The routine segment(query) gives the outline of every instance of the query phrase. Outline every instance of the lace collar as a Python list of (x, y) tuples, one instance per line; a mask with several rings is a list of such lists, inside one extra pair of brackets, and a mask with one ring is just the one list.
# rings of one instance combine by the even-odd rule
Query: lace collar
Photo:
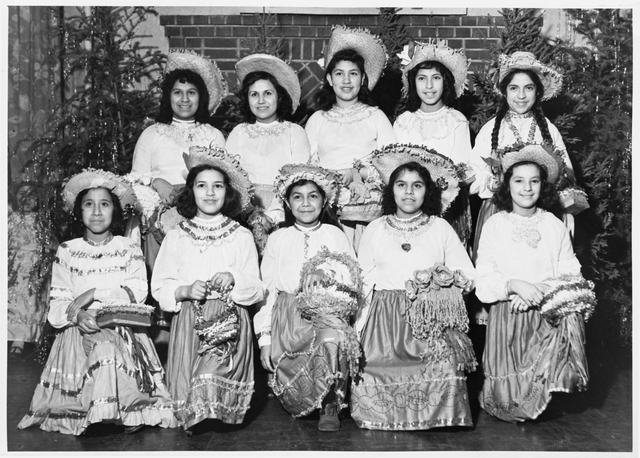
[(285, 132), (289, 127), (290, 123), (286, 121), (282, 122), (278, 121), (274, 121), (267, 124), (257, 122), (251, 123), (245, 123), (244, 126), (247, 133), (250, 138), (257, 138), (267, 136), (278, 136)]
[(542, 209), (537, 208), (535, 213), (529, 217), (520, 215), (513, 212), (504, 212), (506, 219), (513, 225), (512, 240), (517, 243), (524, 243), (533, 248), (537, 248), (538, 244), (541, 239), (541, 235), (538, 226), (545, 217), (546, 211)]
[(324, 117), (331, 122), (335, 122), (341, 124), (349, 124), (361, 121), (370, 117), (375, 112), (376, 108), (365, 104), (361, 102), (357, 102), (356, 104), (346, 107), (339, 107), (335, 104), (330, 110), (322, 112)]
[(195, 217), (189, 220), (184, 220), (179, 223), (179, 227), (183, 230), (185, 234), (191, 238), (196, 245), (200, 246), (202, 252), (207, 247), (213, 245), (217, 246), (221, 244), (223, 240), (233, 235), (241, 226), (234, 220), (223, 215), (218, 215), (210, 219), (206, 219)]

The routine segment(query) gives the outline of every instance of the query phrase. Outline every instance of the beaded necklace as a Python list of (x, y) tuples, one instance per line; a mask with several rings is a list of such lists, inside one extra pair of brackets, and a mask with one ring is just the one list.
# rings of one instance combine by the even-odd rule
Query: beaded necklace
[(100, 242), (96, 242), (89, 239), (85, 236), (83, 236), (83, 240), (91, 246), (96, 247), (101, 247), (107, 245), (114, 237), (112, 233), (110, 232), (108, 236), (102, 241)]
[[(190, 220), (184, 220), (179, 223), (179, 227), (193, 239), (196, 245), (204, 247), (211, 245), (216, 244), (238, 230), (241, 226), (235, 221), (229, 218), (223, 216), (221, 223), (205, 224), (198, 221), (194, 218)], [(204, 222), (205, 220), (199, 220)]]
[(388, 226), (392, 229), (395, 234), (400, 236), (405, 241), (400, 245), (404, 252), (409, 252), (412, 248), (410, 240), (425, 231), (434, 218), (421, 212), (419, 215), (406, 219), (400, 219), (395, 214), (387, 215), (385, 220)]
[[(505, 120), (507, 124), (512, 131), (518, 143), (523, 143), (522, 138), (518, 129), (513, 123), (513, 119), (517, 117), (520, 118), (532, 118), (534, 114), (530, 111), (522, 115), (518, 115), (512, 112), (513, 111), (508, 111), (505, 116)], [(534, 142), (537, 125), (536, 119), (532, 119), (531, 125), (528, 133), (527, 140), (525, 144), (531, 144)]]

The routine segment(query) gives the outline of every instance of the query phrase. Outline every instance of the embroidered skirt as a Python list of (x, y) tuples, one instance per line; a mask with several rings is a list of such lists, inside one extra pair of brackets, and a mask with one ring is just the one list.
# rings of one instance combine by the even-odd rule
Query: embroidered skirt
[(322, 401), (332, 388), (335, 394), (335, 403), (344, 408), (345, 389), (349, 372), (348, 357), (340, 346), (341, 338), (338, 331), (330, 327), (322, 328), (315, 327), (310, 320), (302, 318), (295, 304), (293, 295), (280, 292), (273, 307), (271, 336), (272, 340), (271, 357), (277, 369), (270, 385), (286, 410), (294, 417), (303, 416), (322, 406)]
[[(200, 346), (200, 339), (194, 330), (195, 313), (190, 301), (184, 301), (180, 312), (173, 317), (170, 334), (167, 367), (167, 381), (174, 403), (175, 414), (181, 426), (186, 429), (208, 418), (221, 420), (232, 425), (242, 423), (254, 390), (254, 379), (252, 334), (247, 309), (237, 306), (240, 322), (240, 330), (237, 345), (230, 355), (223, 357), (212, 350), (201, 355), (196, 352)], [(209, 320), (223, 312), (226, 305), (218, 300), (208, 300), (203, 307), (205, 320)]]
[(565, 317), (557, 327), (553, 327), (545, 321), (537, 310), (516, 314), (510, 312), (509, 302), (500, 302), (491, 307), (487, 324), (486, 341), (483, 359), (485, 379), (480, 396), (480, 406), (490, 414), (505, 421), (521, 421), (537, 418), (545, 409), (551, 399), (551, 392), (569, 392), (586, 389), (589, 377), (586, 356), (584, 349), (584, 322), (582, 316), (575, 313)]
[(137, 328), (130, 328), (137, 343), (144, 348), (147, 358), (146, 367), (154, 383), (151, 392), (141, 392), (136, 374), (136, 363), (132, 357), (131, 346), (114, 329), (103, 329), (97, 333), (84, 336), (85, 346), (90, 349), (88, 356), (83, 347), (83, 338), (77, 326), (68, 328), (56, 337), (33, 397), (29, 411), (17, 426), (22, 429), (35, 425), (46, 431), (58, 431), (65, 434), (81, 435), (91, 423), (108, 422), (129, 426), (144, 425), (167, 427), (176, 427), (177, 423), (172, 410), (172, 403), (168, 391), (163, 382), (163, 370), (154, 347), (146, 332)]
[(405, 298), (405, 290), (383, 290), (374, 292), (370, 312), (363, 331), (362, 342), (364, 357), (364, 366), (362, 376), (354, 379), (351, 385), (351, 415), (360, 428), (388, 430), (413, 430), (428, 429), (441, 426), (473, 426), (465, 375), (449, 362), (426, 364), (419, 357), (426, 349), (425, 343), (413, 337), (411, 328), (402, 314)]

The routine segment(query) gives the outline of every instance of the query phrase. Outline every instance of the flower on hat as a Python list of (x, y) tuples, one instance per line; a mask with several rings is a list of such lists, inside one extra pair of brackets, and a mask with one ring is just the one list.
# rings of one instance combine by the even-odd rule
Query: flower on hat
[(87, 168), (82, 170), (81, 172), (69, 178), (63, 185), (62, 194), (64, 209), (72, 213), (78, 194), (85, 189), (104, 188), (110, 191), (117, 197), (124, 212), (130, 212), (136, 207), (137, 201), (136, 196), (130, 184), (120, 176), (110, 172), (100, 169)]
[(283, 202), (286, 201), (286, 194), (289, 187), (294, 183), (303, 179), (312, 181), (323, 190), (326, 196), (326, 200), (329, 205), (334, 206), (338, 205), (339, 187), (340, 180), (334, 172), (319, 166), (315, 166), (307, 164), (285, 164), (279, 171), (274, 183), (274, 192)]

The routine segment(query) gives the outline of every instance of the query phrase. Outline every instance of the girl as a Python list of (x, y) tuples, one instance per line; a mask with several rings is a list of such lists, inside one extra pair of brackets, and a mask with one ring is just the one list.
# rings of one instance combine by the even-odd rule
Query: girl
[(207, 418), (219, 419), (226, 423), (237, 424), (241, 423), (248, 408), (254, 388), (251, 329), (246, 307), (260, 301), (264, 294), (259, 276), (257, 252), (250, 232), (231, 219), (250, 204), (250, 181), (237, 162), (222, 150), (193, 147), (185, 158), (189, 171), (186, 184), (178, 196), (177, 209), (186, 219), (168, 233), (161, 247), (151, 283), (152, 293), (164, 311), (178, 313), (172, 321), (168, 351), (167, 380), (174, 402), (175, 414), (181, 426), (191, 434), (189, 428)]
[(284, 211), (280, 202), (270, 208), (273, 198), (273, 183), (281, 166), (288, 163), (306, 163), (309, 159), (309, 145), (305, 131), (302, 127), (287, 120), (295, 111), (299, 105), (301, 88), (298, 79), (292, 68), (279, 58), (266, 54), (252, 54), (238, 61), (235, 67), (241, 86), (239, 107), (245, 122), (235, 127), (229, 135), (226, 147), (230, 154), (238, 156), (242, 166), (247, 172), (256, 189), (255, 206), (266, 212), (264, 223), (270, 228), (284, 220)]
[[(539, 309), (556, 279), (567, 275), (580, 278), (580, 265), (573, 252), (568, 230), (550, 211), (559, 200), (552, 184), (558, 179), (560, 160), (538, 145), (530, 145), (518, 151), (504, 154), (501, 160), (504, 178), (493, 200), (499, 212), (487, 220), (480, 241), (477, 264), (478, 276), (476, 295), (482, 302), (491, 305), (488, 319), (483, 360), (485, 379), (480, 398), (480, 406), (492, 415), (506, 421), (522, 421), (536, 418), (545, 410), (553, 392), (567, 392), (586, 388), (588, 380), (587, 362), (584, 351), (584, 322), (581, 314), (571, 313), (554, 327), (544, 319)], [(571, 289), (565, 288), (564, 294), (572, 294)]]
[(457, 180), (450, 161), (428, 150), (412, 146), (392, 145), (374, 154), (373, 162), (386, 184), (383, 199), (384, 216), (371, 223), (365, 230), (358, 256), (364, 277), (366, 304), (359, 314), (356, 325), (360, 333), (364, 358), (362, 374), (353, 380), (351, 387), (351, 414), (359, 427), (370, 429), (403, 430), (428, 429), (439, 426), (472, 426), (464, 369), (472, 371), (476, 364), (470, 340), (466, 335), (468, 323), (462, 295), (472, 289), (475, 272), (467, 253), (451, 226), (438, 216), (457, 195)]
[[(129, 239), (111, 234), (111, 226), (122, 218), (124, 208), (128, 210), (135, 204), (135, 196), (127, 182), (108, 172), (89, 169), (72, 177), (62, 190), (65, 208), (84, 224), (84, 236), (59, 245), (53, 269), (48, 319), (52, 326), (62, 330), (56, 337), (27, 414), (19, 424), (19, 429), (39, 424), (42, 430), (81, 435), (91, 423), (107, 422), (125, 425), (125, 432), (133, 432), (145, 425), (176, 426), (169, 394), (163, 383), (163, 370), (151, 341), (143, 328), (118, 325), (112, 328), (99, 326), (96, 318), (106, 306), (122, 304), (142, 304), (147, 296), (147, 277), (140, 247)], [(141, 305), (139, 314), (144, 315), (147, 306)]]
[[(346, 352), (344, 335), (349, 333), (348, 324), (345, 320), (336, 321), (327, 316), (316, 317), (313, 321), (303, 317), (296, 305), (296, 290), (301, 282), (303, 264), (324, 249), (356, 259), (346, 236), (340, 229), (330, 207), (336, 203), (339, 177), (323, 168), (297, 164), (283, 166), (276, 181), (277, 194), (286, 203), (287, 226), (275, 232), (269, 237), (261, 267), (262, 277), (268, 292), (266, 301), (254, 317), (254, 325), (261, 350), (261, 363), (266, 370), (276, 374), (269, 382), (285, 409), (295, 417), (304, 416), (321, 407), (318, 429), (322, 431), (337, 431), (340, 426), (338, 415), (344, 404), (347, 378), (349, 374), (349, 361)], [(313, 284), (322, 280), (322, 275), (314, 271), (302, 277), (303, 292), (313, 294)]]
[(32, 283), (32, 271), (41, 261), (37, 238), (38, 234), (38, 184), (28, 181), (21, 181), (13, 187), (13, 193), (14, 201), (12, 205), (14, 211), (10, 213), (8, 220), (8, 247), (9, 269), (8, 310), (8, 339), (11, 343), (9, 357), (22, 357), (25, 343), (38, 342), (45, 324), (48, 301), (48, 282), (43, 279), (41, 284), (37, 280)]
[[(407, 110), (398, 117), (393, 126), (398, 142), (426, 146), (449, 158), (456, 164), (468, 165), (471, 154), (471, 146), (468, 121), (463, 114), (451, 107), (464, 91), (469, 63), (463, 51), (450, 48), (444, 41), (430, 41), (405, 46), (404, 53), (399, 55), (402, 59), (402, 73)], [(468, 186), (463, 186), (460, 191), (459, 196), (445, 215), (460, 237), (461, 241), (466, 245), (471, 233), (471, 218), (468, 199)]]
[(365, 224), (380, 215), (380, 190), (375, 169), (366, 166), (366, 159), (373, 150), (395, 142), (395, 135), (388, 119), (382, 111), (370, 105), (370, 92), (377, 82), (386, 64), (387, 58), (386, 50), (380, 39), (363, 29), (354, 30), (338, 25), (333, 30), (322, 64), (325, 68), (325, 82), (315, 101), (321, 109), (309, 118), (305, 127), (309, 140), (312, 158), (319, 165), (339, 173), (342, 178), (342, 185), (350, 189), (341, 192), (351, 196), (349, 204), (340, 210), (340, 218), (346, 232), (356, 250)]

